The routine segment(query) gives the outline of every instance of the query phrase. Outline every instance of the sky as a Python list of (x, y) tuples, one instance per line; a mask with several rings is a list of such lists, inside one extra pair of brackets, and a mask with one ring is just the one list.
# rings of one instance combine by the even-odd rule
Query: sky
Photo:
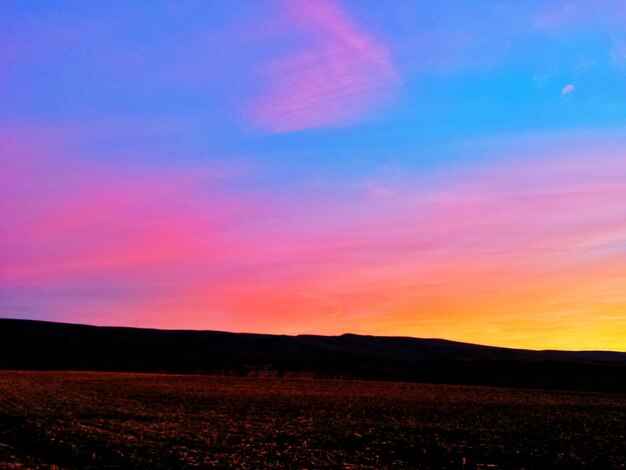
[(0, 3), (0, 317), (92, 324), (287, 334), (365, 334), (443, 338), (492, 345), (538, 349), (626, 349), (626, 5), (621, 1), (530, 1), (422, 0), (394, 2), (352, 0), (106, 1), (10, 0)]

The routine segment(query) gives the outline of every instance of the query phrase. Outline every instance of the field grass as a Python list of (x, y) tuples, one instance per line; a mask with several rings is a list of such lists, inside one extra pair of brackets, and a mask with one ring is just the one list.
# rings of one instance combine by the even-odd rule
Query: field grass
[(278, 379), (69, 372), (0, 372), (0, 468), (330, 468), (566, 468), (579, 467), (605, 469), (626, 467), (626, 395), (525, 390), (482, 387), (351, 381)]

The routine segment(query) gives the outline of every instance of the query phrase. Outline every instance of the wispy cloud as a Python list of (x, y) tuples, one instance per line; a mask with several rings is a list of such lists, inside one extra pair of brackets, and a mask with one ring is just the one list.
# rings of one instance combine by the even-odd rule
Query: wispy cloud
[[(604, 347), (623, 347), (624, 316), (598, 324), (593, 318), (618, 312), (622, 304), (607, 304), (604, 299), (621, 297), (626, 276), (624, 265), (626, 230), (626, 167), (619, 153), (572, 151), (565, 157), (530, 157), (513, 162), (451, 173), (400, 175), (357, 183), (341, 198), (331, 191), (293, 193), (259, 190), (247, 197), (214, 183), (208, 169), (199, 167), (180, 170), (115, 168), (68, 158), (69, 150), (40, 135), (27, 135), (20, 141), (11, 132), (0, 161), (11, 174), (0, 187), (0, 307), (11, 314), (68, 321), (165, 327), (205, 328), (290, 333), (306, 332), (337, 333), (350, 330), (365, 333), (442, 336), (485, 343), (504, 340), (508, 345), (552, 347), (598, 347), (597, 338), (603, 337)], [(557, 327), (563, 333), (557, 338), (552, 334)], [(607, 339), (619, 333), (614, 344)]]
[(200, 165), (183, 169), (161, 168), (151, 169), (88, 162), (76, 157), (74, 145), (59, 136), (29, 129), (0, 130), (4, 146), (0, 161), (5, 170), (0, 179), (0, 311), (10, 302), (15, 306), (9, 313), (16, 315), (32, 311), (35, 316), (48, 314), (57, 319), (99, 323), (98, 317), (121, 323), (127, 311), (149, 313), (149, 306), (173, 295), (184, 271), (191, 276), (198, 264), (215, 262), (227, 253), (238, 253), (237, 240), (222, 237), (241, 220), (251, 218), (258, 203), (226, 195), (228, 191), (217, 189), (225, 178), (213, 168)]
[[(334, 198), (317, 197), (314, 205), (301, 200), (281, 201), (283, 214), (274, 219), (274, 231), (262, 222), (242, 251), (237, 272), (222, 282), (199, 278), (185, 285), (177, 303), (159, 306), (163, 311), (228, 312), (227, 324), (230, 329), (297, 333), (305, 331), (333, 334), (357, 328), (362, 333), (437, 335), (493, 343), (494, 333), (508, 335), (513, 329), (517, 338), (506, 337), (520, 346), (566, 347), (574, 341), (588, 341), (579, 347), (593, 347), (592, 335), (577, 336), (576, 325), (597, 328), (592, 317), (606, 309), (601, 302), (606, 295), (619, 296), (618, 284), (626, 279), (622, 265), (623, 245), (617, 242), (626, 236), (625, 211), (621, 202), (626, 193), (623, 178), (626, 168), (616, 157), (604, 156), (602, 164), (581, 154), (547, 161), (523, 162), (478, 170), (432, 184), (416, 185), (415, 177), (377, 183), (394, 189), (372, 199), (370, 189), (376, 182), (357, 187), (363, 197), (339, 202)], [(558, 326), (563, 334), (557, 338), (549, 335)], [(560, 326), (561, 315), (568, 315), (568, 322)], [(617, 321), (610, 328), (622, 328)]]
[(333, 3), (323, 0), (312, 2), (299, 0), (287, 3), (287, 10), (302, 34), (309, 40), (308, 45), (295, 53), (271, 62), (265, 71), (269, 92), (254, 103), (250, 111), (251, 118), (258, 125), (272, 132), (286, 132), (311, 128), (343, 125), (366, 116), (389, 101), (398, 83), (398, 77), (386, 47), (352, 21), (350, 17)]

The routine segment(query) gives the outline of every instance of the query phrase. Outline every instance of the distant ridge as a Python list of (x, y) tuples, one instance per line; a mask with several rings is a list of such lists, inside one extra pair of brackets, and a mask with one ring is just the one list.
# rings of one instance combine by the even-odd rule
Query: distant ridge
[(439, 339), (369, 336), (346, 334), (337, 336), (300, 335), (296, 336), (185, 330), (165, 330), (121, 327), (102, 327), (28, 320), (0, 319), (0, 369), (25, 370), (81, 370), (228, 374), (251, 375), (263, 371), (264, 375), (281, 376), (290, 372), (305, 373), (314, 377), (409, 381), (560, 389), (626, 392), (626, 353), (607, 351), (538, 351), (476, 345)]

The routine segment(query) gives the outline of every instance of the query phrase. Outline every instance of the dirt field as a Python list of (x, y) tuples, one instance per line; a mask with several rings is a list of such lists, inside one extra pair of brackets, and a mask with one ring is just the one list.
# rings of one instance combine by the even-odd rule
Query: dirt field
[(579, 467), (605, 469), (626, 467), (626, 395), (556, 392), (478, 387), (373, 382), (93, 373), (41, 372), (0, 372), (0, 468), (332, 468), (564, 468)]

